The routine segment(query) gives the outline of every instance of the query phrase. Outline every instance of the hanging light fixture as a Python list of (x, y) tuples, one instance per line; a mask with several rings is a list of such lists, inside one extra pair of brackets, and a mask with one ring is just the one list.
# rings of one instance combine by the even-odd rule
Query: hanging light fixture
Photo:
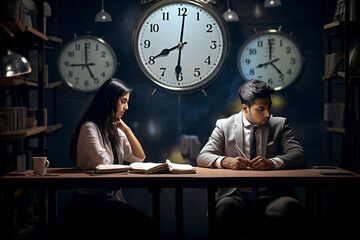
[(223, 14), (223, 18), (228, 22), (232, 22), (239, 21), (239, 18), (236, 12), (232, 11), (229, 6), (229, 0), (227, 0), (227, 12), (226, 10)]
[(32, 70), (30, 64), (26, 58), (18, 54), (14, 54), (12, 51), (8, 50), (8, 54), (0, 59), (0, 77), (12, 77), (30, 73)]
[(265, 0), (264, 3), (264, 7), (267, 8), (273, 7), (277, 7), (282, 5), (281, 0)]
[(99, 12), (97, 14), (95, 18), (95, 22), (111, 22), (112, 20), (111, 16), (108, 12), (104, 11), (104, 0), (102, 0), (102, 10)]

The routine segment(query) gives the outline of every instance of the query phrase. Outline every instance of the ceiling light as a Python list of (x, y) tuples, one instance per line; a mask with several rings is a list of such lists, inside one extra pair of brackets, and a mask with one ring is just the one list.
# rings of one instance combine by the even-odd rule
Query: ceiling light
[(282, 5), (281, 0), (265, 0), (264, 3), (264, 7), (267, 8), (273, 7), (277, 7)]
[(99, 12), (97, 14), (95, 18), (95, 22), (111, 22), (112, 20), (111, 16), (108, 12), (104, 11), (104, 0), (102, 0), (102, 10)]

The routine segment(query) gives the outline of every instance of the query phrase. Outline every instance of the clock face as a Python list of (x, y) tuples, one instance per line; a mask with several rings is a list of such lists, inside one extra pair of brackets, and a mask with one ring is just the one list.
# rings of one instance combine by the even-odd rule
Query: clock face
[(228, 51), (228, 38), (226, 25), (218, 13), (211, 7), (205, 3), (187, 0), (179, 1), (170, 0), (166, 1), (161, 1), (147, 8), (138, 20), (133, 31), (132, 42), (132, 47), (136, 62), (142, 72), (155, 86), (171, 92), (187, 92), (201, 89), (215, 78), (216, 75), (220, 72)]
[(237, 62), (239, 70), (244, 80), (257, 79), (265, 82), (272, 86), (276, 91), (287, 87), (298, 78), (302, 70), (304, 62), (304, 58), (301, 49), (295, 40), (295, 39), (284, 33), (276, 30), (268, 30), (252, 35), (243, 45), (238, 54)]
[(105, 41), (100, 38), (89, 36), (82, 36), (74, 39), (68, 42), (62, 49), (59, 55), (58, 62), (58, 71), (63, 81), (70, 87), (75, 90), (83, 92), (91, 92), (95, 91), (108, 79), (114, 76), (116, 69), (117, 61), (116, 56), (112, 48)]

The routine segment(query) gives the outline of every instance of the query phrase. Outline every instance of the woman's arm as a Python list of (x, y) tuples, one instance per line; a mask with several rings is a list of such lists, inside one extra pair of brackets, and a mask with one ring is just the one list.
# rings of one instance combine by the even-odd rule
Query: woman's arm
[(136, 137), (133, 133), (131, 129), (125, 124), (123, 120), (119, 119), (117, 123), (119, 128), (124, 132), (131, 146), (133, 153), (136, 157), (140, 159), (144, 159), (145, 158), (145, 154), (142, 147), (140, 143)]

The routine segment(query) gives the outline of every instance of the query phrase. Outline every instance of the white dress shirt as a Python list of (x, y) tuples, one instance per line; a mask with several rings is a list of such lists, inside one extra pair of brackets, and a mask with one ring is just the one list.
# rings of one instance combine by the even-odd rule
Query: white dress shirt
[[(243, 142), (243, 146), (242, 150), (249, 160), (250, 158), (250, 141), (251, 131), (250, 126), (252, 125), (246, 118), (244, 114), (243, 115), (243, 138), (244, 136)], [(259, 156), (261, 151), (261, 145), (259, 144), (262, 141), (261, 136), (262, 136), (261, 132), (263, 128), (259, 125), (257, 125), (258, 127), (255, 133), (256, 140), (257, 146), (256, 153), (257, 151), (257, 156)], [(283, 165), (283, 160), (282, 160), (278, 157), (268, 159), (270, 160), (274, 163), (275, 169), (280, 169)], [(226, 157), (225, 156), (221, 156), (223, 157), (219, 157), (216, 161), (215, 164), (217, 168), (223, 168), (221, 164), (222, 160)]]
[[(77, 146), (77, 167), (83, 170), (94, 169), (97, 165), (102, 164), (113, 164), (114, 158), (110, 141), (104, 141), (101, 133), (97, 125), (93, 122), (87, 121), (82, 126), (80, 130)], [(141, 162), (146, 158), (142, 159), (138, 158), (134, 155), (130, 144), (124, 132), (118, 128), (118, 132), (120, 137), (120, 141), (116, 148), (117, 153), (120, 165), (125, 161), (130, 163), (135, 162)], [(88, 194), (111, 195), (115, 197), (115, 199), (126, 202), (122, 194), (121, 189), (77, 189), (77, 194)]]
[[(94, 169), (97, 165), (102, 164), (113, 164), (114, 160), (114, 157), (111, 146), (110, 141), (104, 141), (100, 130), (97, 125), (93, 122), (88, 121), (83, 124), (80, 131), (77, 146), (77, 167), (83, 170)], [(130, 144), (124, 132), (118, 128), (118, 132), (120, 137), (120, 141), (116, 148), (117, 153), (119, 161), (119, 164), (123, 164), (123, 161), (126, 161), (130, 163), (135, 162), (141, 162), (146, 158), (142, 159), (138, 158), (134, 155)]]

